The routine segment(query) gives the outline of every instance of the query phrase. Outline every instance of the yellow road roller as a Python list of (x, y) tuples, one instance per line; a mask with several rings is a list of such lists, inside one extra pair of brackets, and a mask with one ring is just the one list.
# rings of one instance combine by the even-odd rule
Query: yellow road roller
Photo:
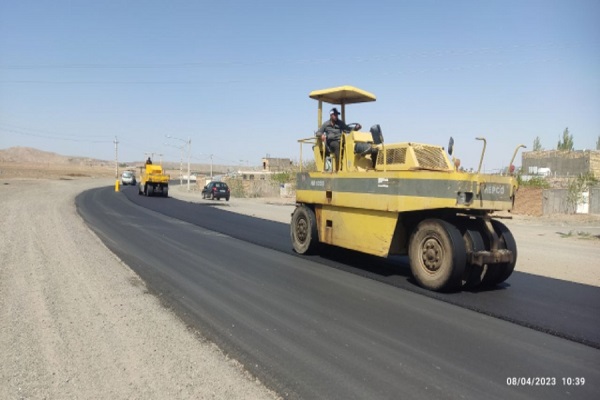
[(359, 124), (341, 124), (343, 128), (335, 147), (327, 135), (323, 135), (323, 103), (335, 106), (329, 114), (337, 112), (345, 122), (346, 105), (376, 101), (375, 95), (352, 86), (343, 86), (310, 92), (309, 97), (318, 101), (318, 134), (300, 140), (300, 162), (302, 166), (302, 149), (311, 146), (317, 171), (302, 171), (297, 174), (296, 205), (291, 221), (291, 240), (295, 251), (300, 254), (318, 253), (325, 246), (336, 246), (382, 257), (393, 255), (408, 255), (412, 274), (420, 286), (435, 291), (455, 291), (483, 285), (493, 286), (505, 281), (513, 272), (517, 258), (517, 247), (513, 235), (494, 213), (512, 210), (518, 185), (517, 180), (513, 175), (513, 162), (521, 145), (516, 147), (506, 176), (485, 174), (480, 172), (485, 150), (485, 138), (478, 138), (484, 143), (478, 171), (462, 172), (459, 160), (452, 157), (454, 142), (451, 137), (447, 151), (443, 146), (413, 142), (385, 143), (380, 125), (374, 125), (367, 131), (361, 130)]

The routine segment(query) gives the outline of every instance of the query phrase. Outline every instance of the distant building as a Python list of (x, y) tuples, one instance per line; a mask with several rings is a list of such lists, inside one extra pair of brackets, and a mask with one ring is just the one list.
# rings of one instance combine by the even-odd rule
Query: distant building
[(577, 176), (584, 174), (592, 173), (596, 177), (600, 177), (600, 151), (588, 150), (564, 151), (552, 150), (546, 151), (534, 151), (522, 153), (522, 168), (523, 174), (528, 175), (553, 176), (560, 177)]
[(287, 158), (274, 158), (266, 157), (262, 159), (263, 171), (276, 172), (283, 172), (291, 170), (292, 163), (291, 159)]
[(234, 172), (229, 172), (228, 177), (234, 179), (240, 179), (243, 181), (266, 181), (270, 180), (272, 175), (277, 173), (290, 171), (292, 166), (292, 161), (288, 158), (272, 158), (267, 155), (267, 157), (262, 158), (262, 169), (257, 168), (255, 169), (239, 169)]
[(268, 180), (273, 173), (274, 172), (268, 171), (243, 170), (238, 170), (235, 175), (238, 178), (240, 178), (245, 181), (246, 180)]

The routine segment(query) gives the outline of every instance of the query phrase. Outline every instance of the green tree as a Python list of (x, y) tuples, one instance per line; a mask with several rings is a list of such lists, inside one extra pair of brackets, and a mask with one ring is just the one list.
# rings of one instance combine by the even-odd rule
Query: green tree
[(544, 149), (542, 146), (541, 141), (539, 137), (540, 136), (536, 137), (533, 143), (533, 151), (543, 151)]
[(596, 144), (596, 150), (600, 150), (600, 136), (599, 134)]
[(576, 179), (570, 179), (568, 183), (567, 200), (567, 205), (569, 206), (569, 210), (572, 214), (576, 211), (578, 203), (582, 200), (583, 196), (583, 192), (589, 191), (589, 188), (598, 184), (598, 179), (596, 179), (593, 173), (588, 172), (584, 174), (580, 174)]
[(293, 182), (295, 179), (295, 175), (290, 172), (278, 172), (280, 173), (276, 173), (271, 176), (271, 180), (272, 180), (280, 184), (283, 184)]
[(573, 135), (569, 134), (569, 131), (567, 126), (563, 132), (562, 141), (560, 138), (557, 146), (557, 150), (563, 150), (572, 151), (574, 148)]

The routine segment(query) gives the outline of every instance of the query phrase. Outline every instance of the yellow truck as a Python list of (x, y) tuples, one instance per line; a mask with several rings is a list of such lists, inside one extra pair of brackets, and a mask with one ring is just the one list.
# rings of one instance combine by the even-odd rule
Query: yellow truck
[(156, 194), (162, 195), (164, 197), (168, 197), (168, 188), (170, 177), (169, 175), (165, 174), (162, 166), (146, 163), (145, 167), (140, 167), (141, 175), (139, 180), (138, 193), (141, 195), (152, 196)]
[[(410, 142), (385, 144), (380, 126), (375, 124), (368, 132), (354, 130), (341, 134), (339, 161), (319, 135), (299, 140), (301, 165), (303, 145), (311, 144), (317, 171), (297, 173), (296, 206), (291, 219), (291, 240), (295, 251), (300, 254), (318, 253), (323, 245), (333, 245), (382, 257), (398, 254), (408, 255), (412, 274), (419, 285), (434, 291), (452, 291), (483, 285), (496, 285), (506, 280), (512, 273), (517, 260), (517, 248), (513, 235), (503, 223), (492, 217), (493, 212), (512, 210), (518, 185), (515, 177), (463, 172), (459, 170), (459, 160), (449, 157), (452, 153), (453, 139), (448, 149), (449, 156), (442, 146)], [(322, 124), (323, 102), (341, 106), (342, 121), (345, 121), (346, 105), (377, 100), (373, 94), (351, 86), (343, 86), (310, 92), (309, 97), (318, 101), (318, 127)], [(513, 155), (511, 166), (519, 148), (524, 146), (519, 144)], [(480, 155), (482, 161), (486, 146)]]

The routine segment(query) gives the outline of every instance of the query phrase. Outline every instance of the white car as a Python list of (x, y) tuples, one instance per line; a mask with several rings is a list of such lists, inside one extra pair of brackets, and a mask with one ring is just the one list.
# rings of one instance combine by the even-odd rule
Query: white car
[(135, 174), (131, 171), (124, 171), (121, 178), (121, 182), (123, 186), (128, 185), (136, 185), (136, 181)]

